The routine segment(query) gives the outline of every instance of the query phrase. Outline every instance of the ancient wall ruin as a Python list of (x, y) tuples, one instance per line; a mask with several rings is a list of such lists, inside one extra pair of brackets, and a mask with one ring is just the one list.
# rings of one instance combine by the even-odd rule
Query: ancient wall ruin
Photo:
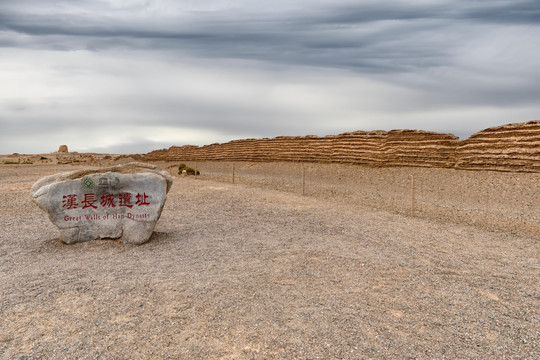
[(510, 124), (502, 126), (489, 128), (472, 135), (470, 138), (459, 142), (456, 152), (456, 168), (465, 169), (480, 169), (510, 171), (521, 171), (540, 172), (540, 121), (532, 121), (525, 123)]
[(206, 145), (201, 147), (189, 145), (154, 151), (145, 155), (144, 159), (148, 161), (240, 161), (263, 162), (284, 161), (326, 163), (343, 163), (382, 167), (406, 166), (488, 170), (540, 172), (540, 120), (525, 123), (511, 124), (482, 130), (465, 140), (460, 140), (454, 135), (416, 130), (360, 131), (322, 137), (314, 136), (291, 137), (283, 136), (272, 138), (235, 140), (227, 143)]

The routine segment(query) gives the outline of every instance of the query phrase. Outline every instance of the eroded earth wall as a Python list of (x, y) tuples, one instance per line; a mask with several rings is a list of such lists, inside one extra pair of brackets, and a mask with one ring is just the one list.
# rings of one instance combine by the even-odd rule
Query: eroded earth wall
[(272, 138), (237, 140), (221, 144), (217, 143), (200, 147), (191, 145), (181, 146), (174, 146), (168, 149), (157, 150), (145, 155), (146, 161), (241, 161), (264, 162), (284, 161), (326, 163), (345, 163), (381, 167), (403, 166), (512, 171), (540, 172), (540, 120), (532, 122), (512, 124), (485, 129), (464, 140), (459, 140), (455, 135), (417, 130), (359, 131), (321, 137), (311, 135), (299, 137), (283, 136)]
[(472, 135), (471, 137), (463, 141), (459, 142), (456, 152), (456, 168), (476, 170), (530, 171), (531, 172), (540, 172), (540, 121), (532, 121), (525, 123), (510, 124), (502, 126), (489, 128)]

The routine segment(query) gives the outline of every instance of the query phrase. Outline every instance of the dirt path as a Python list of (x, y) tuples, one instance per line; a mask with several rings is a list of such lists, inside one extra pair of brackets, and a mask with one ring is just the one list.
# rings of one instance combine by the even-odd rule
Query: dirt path
[(127, 246), (114, 241), (97, 241), (67, 246), (56, 241), (57, 230), (29, 198), (29, 188), (37, 178), (59, 170), (53, 167), (2, 166), (0, 174), (0, 359), (216, 359), (282, 359), (485, 358), (540, 359), (540, 240), (484, 231), (473, 227), (441, 223), (358, 207), (344, 206), (319, 198), (189, 178), (176, 178), (152, 241), (142, 246)]

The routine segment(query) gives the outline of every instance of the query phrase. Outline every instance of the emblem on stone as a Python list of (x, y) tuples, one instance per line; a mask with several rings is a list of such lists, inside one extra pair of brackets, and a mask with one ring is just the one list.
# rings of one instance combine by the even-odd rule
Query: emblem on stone
[(31, 199), (49, 215), (50, 220), (60, 229), (60, 239), (68, 244), (99, 239), (118, 239), (124, 243), (141, 244), (148, 241), (160, 216), (169, 190), (172, 184), (172, 178), (169, 173), (161, 170), (157, 166), (141, 163), (132, 163), (108, 168), (98, 168), (51, 175), (38, 180), (31, 189)]
[(89, 189), (92, 189), (94, 186), (94, 180), (93, 182), (92, 178), (86, 177), (82, 179), (82, 182), (83, 186)]

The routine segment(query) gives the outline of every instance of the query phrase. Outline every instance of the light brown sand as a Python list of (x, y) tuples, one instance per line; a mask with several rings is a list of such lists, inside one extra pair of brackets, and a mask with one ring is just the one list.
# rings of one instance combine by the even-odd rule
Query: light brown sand
[(97, 241), (73, 245), (58, 243), (56, 229), (29, 198), (29, 188), (40, 176), (73, 169), (71, 166), (0, 166), (0, 359), (271, 359), (275, 359), (490, 358), (534, 359), (540, 357), (540, 242), (534, 237), (521, 237), (505, 232), (495, 233), (476, 227), (419, 218), (364, 207), (353, 202), (233, 184), (193, 178), (176, 178), (151, 242), (141, 246), (129, 246), (113, 241)]
[[(415, 216), (447, 222), (455, 222), (479, 226), (490, 230), (510, 232), (540, 239), (540, 173), (499, 172), (491, 171), (472, 171), (436, 168), (403, 167), (375, 168), (362, 166), (338, 164), (305, 164), (305, 191), (307, 195), (354, 206), (362, 205), (373, 209), (386, 210), (403, 214), (411, 214), (412, 181), (414, 177), (414, 200)], [(235, 183), (267, 189), (272, 189), (300, 194), (302, 186), (302, 164), (289, 162), (262, 163), (244, 162), (236, 162), (235, 167)], [(231, 182), (232, 162), (187, 162), (191, 167), (198, 166), (203, 179)], [(171, 164), (162, 164), (165, 168)]]

